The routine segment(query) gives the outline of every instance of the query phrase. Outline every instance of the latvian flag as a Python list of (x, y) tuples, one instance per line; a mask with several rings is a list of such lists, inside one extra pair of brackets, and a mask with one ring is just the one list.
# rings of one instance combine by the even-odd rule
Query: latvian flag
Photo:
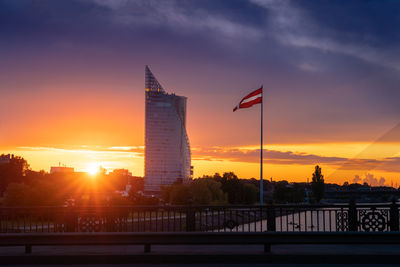
[(258, 89), (249, 94), (242, 99), (239, 103), (233, 110), (234, 113), (237, 109), (244, 108), (248, 108), (256, 104), (261, 103), (262, 103), (262, 93), (263, 87), (262, 87)]

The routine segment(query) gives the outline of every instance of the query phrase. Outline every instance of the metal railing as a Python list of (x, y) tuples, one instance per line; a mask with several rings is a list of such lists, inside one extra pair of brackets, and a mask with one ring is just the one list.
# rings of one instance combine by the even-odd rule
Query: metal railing
[(266, 231), (283, 232), (316, 232), (371, 231), (399, 231), (399, 207), (398, 203), (384, 204), (357, 204), (351, 202), (347, 204), (313, 205), (275, 205), (253, 206), (138, 206), (98, 207), (6, 207), (0, 208), (0, 232), (5, 233), (60, 232), (188, 232), (192, 231), (215, 232), (262, 232)]

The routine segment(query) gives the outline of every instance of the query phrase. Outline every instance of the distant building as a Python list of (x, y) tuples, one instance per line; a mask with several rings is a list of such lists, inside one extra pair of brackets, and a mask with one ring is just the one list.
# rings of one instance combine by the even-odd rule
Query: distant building
[(60, 166), (56, 167), (51, 167), (50, 170), (50, 174), (57, 173), (74, 173), (74, 168), (70, 167)]
[[(130, 170), (124, 169), (114, 169), (113, 171), (108, 174), (108, 179), (110, 184), (112, 184), (115, 188), (117, 190), (121, 191), (125, 190), (128, 192), (129, 192), (131, 180), (132, 178), (132, 173), (128, 171)], [(129, 189), (126, 188), (129, 186)]]
[(0, 155), (0, 164), (6, 164), (10, 162), (12, 158), (13, 160), (14, 156), (15, 155), (9, 154), (5, 155)]
[(112, 175), (116, 175), (127, 176), (132, 176), (132, 173), (128, 171), (130, 170), (124, 169), (114, 169), (113, 171), (108, 174)]
[(144, 190), (149, 193), (160, 191), (161, 186), (166, 185), (171, 185), (177, 181), (188, 182), (191, 178), (191, 155), (189, 141), (186, 130), (186, 97), (166, 93), (147, 66), (145, 72), (145, 171)]

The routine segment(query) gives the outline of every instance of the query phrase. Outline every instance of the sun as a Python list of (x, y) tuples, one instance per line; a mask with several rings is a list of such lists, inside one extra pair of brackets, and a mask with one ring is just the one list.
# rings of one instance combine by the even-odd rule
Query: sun
[(86, 168), (86, 172), (93, 176), (97, 175), (99, 173), (100, 169), (100, 164), (96, 163), (90, 163)]

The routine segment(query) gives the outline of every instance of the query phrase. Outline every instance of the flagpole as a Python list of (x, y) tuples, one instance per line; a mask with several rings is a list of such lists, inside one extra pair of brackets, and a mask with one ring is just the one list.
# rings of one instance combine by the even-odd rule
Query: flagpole
[(260, 158), (260, 205), (263, 205), (263, 86), (260, 87), (262, 88), (261, 95), (261, 141)]

